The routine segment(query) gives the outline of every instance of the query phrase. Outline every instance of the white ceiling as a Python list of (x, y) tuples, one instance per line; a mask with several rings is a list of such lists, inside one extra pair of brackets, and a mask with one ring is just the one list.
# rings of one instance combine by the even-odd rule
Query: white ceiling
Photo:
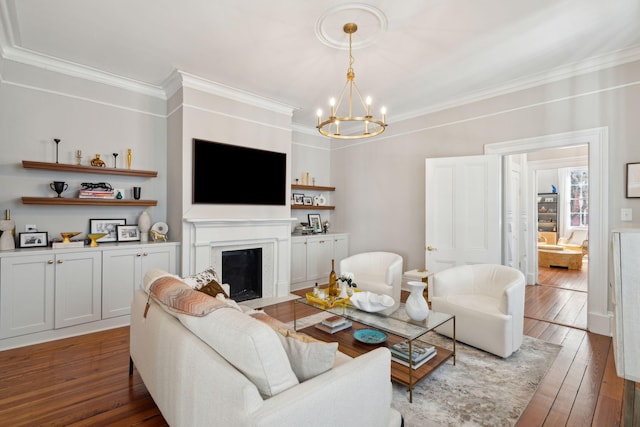
[(326, 0), (4, 0), (0, 0), (2, 56), (14, 59), (44, 57), (106, 73), (161, 88), (172, 72), (177, 69), (210, 81), (246, 91), (294, 107), (294, 123), (312, 128), (316, 124), (315, 111), (342, 89), (348, 64), (348, 51), (327, 44), (346, 46), (348, 38), (342, 31), (342, 24), (354, 20), (360, 28), (353, 37), (356, 81), (363, 94), (373, 96), (374, 107), (386, 105), (390, 122), (538, 82), (621, 62), (640, 58), (640, 0), (368, 0), (366, 4)]

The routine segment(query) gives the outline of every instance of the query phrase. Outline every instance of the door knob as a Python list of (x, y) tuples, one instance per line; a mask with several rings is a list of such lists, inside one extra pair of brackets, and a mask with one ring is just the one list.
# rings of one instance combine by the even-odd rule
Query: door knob
[(425, 248), (429, 251), (435, 251), (438, 249), (434, 247), (430, 245), (429, 245)]
[(57, 261), (58, 264), (62, 264), (63, 262), (64, 261), (60, 259), (58, 260)]

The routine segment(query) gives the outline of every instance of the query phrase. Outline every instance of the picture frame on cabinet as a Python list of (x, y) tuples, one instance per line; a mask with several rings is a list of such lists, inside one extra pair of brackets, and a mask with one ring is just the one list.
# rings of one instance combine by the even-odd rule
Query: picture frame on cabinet
[(136, 223), (135, 225), (117, 225), (117, 241), (141, 241), (140, 232), (138, 227)]
[(117, 227), (119, 225), (126, 225), (126, 219), (90, 219), (90, 233), (93, 234), (102, 233), (106, 233), (107, 235), (97, 240), (97, 242), (101, 243), (108, 242), (114, 242), (118, 240)]
[(48, 232), (20, 232), (19, 235), (19, 248), (48, 247)]
[(315, 233), (323, 231), (322, 230), (322, 223), (320, 214), (308, 214), (308, 218), (309, 224), (313, 229)]
[(307, 206), (311, 206), (313, 204), (311, 196), (304, 196), (303, 199), (303, 205)]
[(293, 193), (293, 203), (296, 205), (301, 205), (303, 204), (304, 194), (297, 193)]
[(640, 198), (640, 163), (626, 163), (626, 198)]

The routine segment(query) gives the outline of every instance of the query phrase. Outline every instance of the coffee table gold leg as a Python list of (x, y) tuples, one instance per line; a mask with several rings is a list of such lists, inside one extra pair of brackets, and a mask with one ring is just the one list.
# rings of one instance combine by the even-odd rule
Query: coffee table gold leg
[(413, 387), (412, 374), (413, 369), (412, 346), (412, 340), (408, 340), (409, 348), (409, 392), (410, 396), (409, 400), (411, 404), (412, 402)]
[(453, 317), (453, 363), (454, 367), (456, 363), (456, 320), (454, 315)]
[[(293, 317), (294, 317), (293, 321), (294, 331), (297, 331), (297, 327), (296, 322), (297, 318), (296, 313), (296, 305), (297, 305), (296, 301), (293, 301)], [(454, 335), (455, 333), (455, 326), (454, 328)]]

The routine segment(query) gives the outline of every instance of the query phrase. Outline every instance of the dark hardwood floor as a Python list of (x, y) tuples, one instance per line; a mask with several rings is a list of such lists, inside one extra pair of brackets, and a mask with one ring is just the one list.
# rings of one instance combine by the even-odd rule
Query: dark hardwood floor
[[(125, 327), (63, 340), (0, 352), (0, 426), (163, 426), (167, 425), (144, 386), (136, 370), (132, 378), (128, 376), (128, 351), (129, 329)], [(560, 325), (555, 320), (574, 317), (583, 307), (571, 308), (574, 302), (571, 297), (560, 303), (555, 302), (552, 295), (536, 289), (544, 286), (528, 286), (526, 296), (526, 312), (548, 316), (553, 321), (525, 318), (524, 334), (563, 345), (562, 349), (519, 421), (517, 426), (622, 426), (624, 381), (616, 376), (611, 339), (576, 328)], [(292, 302), (270, 306), (266, 311), (284, 321), (293, 319)], [(562, 287), (576, 285), (566, 282)], [(563, 311), (574, 312), (566, 316)]]

